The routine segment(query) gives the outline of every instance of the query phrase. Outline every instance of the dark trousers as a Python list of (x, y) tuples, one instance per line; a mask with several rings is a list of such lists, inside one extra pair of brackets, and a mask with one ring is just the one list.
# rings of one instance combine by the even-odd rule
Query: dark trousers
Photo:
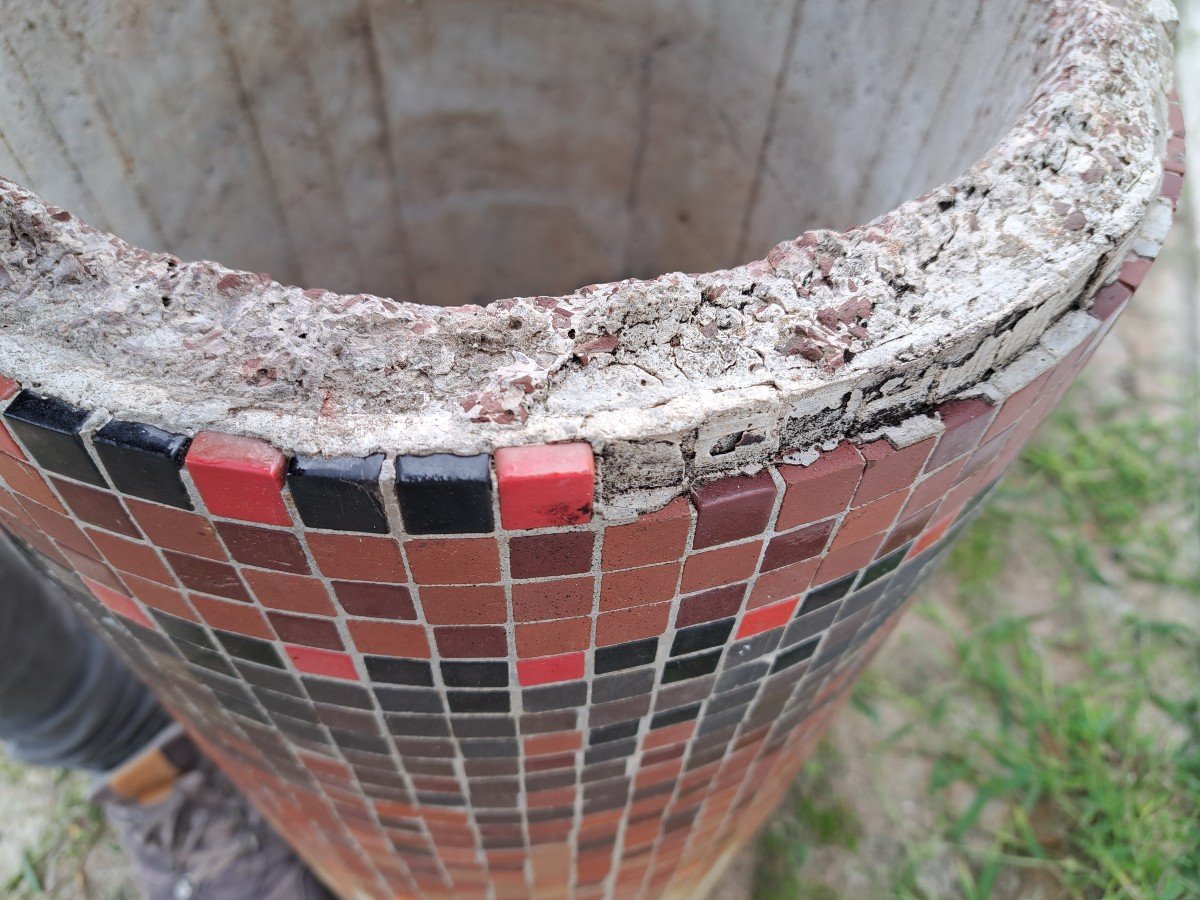
[(41, 765), (103, 771), (114, 768), (142, 748), (171, 721), (151, 693), (88, 627), (74, 615), (59, 587), (39, 571), (9, 537), (0, 531), (0, 737), (10, 758)]

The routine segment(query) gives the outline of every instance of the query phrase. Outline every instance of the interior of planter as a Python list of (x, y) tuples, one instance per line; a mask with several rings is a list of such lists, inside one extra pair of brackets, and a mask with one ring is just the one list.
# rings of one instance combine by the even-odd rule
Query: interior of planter
[(33, 0), (9, 7), (0, 57), (0, 172), (97, 226), (147, 248), (266, 273), (284, 282), (433, 303), (486, 302), (497, 297), (563, 293), (585, 284), (677, 270), (708, 271), (763, 256), (772, 245), (813, 227), (842, 228), (864, 221), (960, 173), (1001, 137), (1036, 86), (1037, 40), (1049, 1), (913, 0), (899, 4), (865, 0), (281, 0), (275, 3), (184, 0), (99, 0), (71, 5)]

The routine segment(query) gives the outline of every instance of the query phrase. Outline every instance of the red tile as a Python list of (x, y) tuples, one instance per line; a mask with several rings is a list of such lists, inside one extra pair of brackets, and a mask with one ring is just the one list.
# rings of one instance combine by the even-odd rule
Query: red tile
[(500, 579), (499, 547), (495, 538), (470, 538), (466, 539), (412, 539), (405, 542), (404, 547), (414, 581), (422, 585), (471, 584), (497, 583)]
[(507, 604), (503, 588), (499, 586), (464, 586), (428, 586), (419, 588), (419, 600), (427, 623), (438, 625), (464, 625), (503, 624), (507, 618)]
[(193, 621), (199, 621), (199, 618), (187, 603), (182, 593), (171, 587), (127, 573), (121, 573), (121, 580), (125, 583), (131, 594), (146, 605), (164, 612)]
[(779, 512), (776, 530), (782, 531), (835, 516), (847, 508), (862, 476), (865, 463), (859, 451), (849, 442), (843, 442), (834, 450), (821, 453), (819, 458), (809, 466), (780, 466), (778, 470), (786, 485), (784, 499)]
[(83, 581), (96, 598), (109, 610), (145, 628), (154, 629), (153, 624), (132, 599), (104, 585), (85, 577)]
[(944, 423), (945, 428), (925, 466), (925, 471), (935, 470), (970, 451), (980, 444), (996, 412), (996, 407), (979, 397), (970, 399), (950, 401), (940, 404), (937, 410), (937, 416)]
[(1106, 321), (1121, 309), (1132, 295), (1132, 289), (1118, 281), (1100, 289), (1094, 296), (1092, 305), (1088, 309), (1089, 314), (1101, 321)]
[(496, 451), (495, 458), (502, 526), (508, 529), (526, 529), (581, 524), (591, 520), (595, 474), (593, 453), (589, 443), (575, 443), (503, 448)]
[(756, 578), (747, 603), (747, 609), (754, 609), (771, 603), (798, 595), (807, 590), (821, 562), (818, 557), (761, 574)]
[(508, 656), (508, 643), (504, 628), (496, 626), (442, 626), (434, 629), (434, 637), (440, 654), (447, 658), (502, 658)]
[(245, 603), (232, 602), (207, 597), (197, 594), (190, 594), (188, 598), (199, 614), (211, 627), (244, 635), (274, 641), (276, 637), (260, 610), (256, 607)]
[(317, 565), (323, 574), (331, 578), (343, 580), (356, 580), (389, 583), (407, 583), (408, 577), (398, 544), (389, 538), (344, 534), (325, 534), (309, 531), (305, 537)]
[(923, 477), (916, 485), (907, 500), (902, 516), (905, 517), (940, 501), (957, 481), (962, 470), (968, 460), (961, 458)]
[(907, 558), (911, 558), (918, 555), (928, 549), (939, 541), (953, 523), (955, 517), (949, 516), (936, 523), (920, 536), (909, 552)]
[(288, 574), (281, 572), (243, 568), (239, 572), (261, 604), (269, 608), (316, 615), (335, 616), (336, 611), (325, 586), (318, 578)]
[(885, 537), (882, 532), (862, 541), (828, 553), (821, 563), (812, 583), (822, 585), (861, 569), (873, 560)]
[(580, 617), (541, 622), (519, 623), (515, 626), (517, 653), (520, 658), (545, 656), (571, 651), (588, 649), (591, 641), (592, 623), (590, 618)]
[(517, 665), (519, 684), (524, 687), (581, 679), (584, 674), (585, 656), (581, 651), (553, 656), (519, 660)]
[(18, 460), (26, 461), (27, 458), (16, 442), (5, 424), (0, 421), (0, 453), (6, 454)]
[(360, 680), (352, 659), (348, 654), (302, 646), (285, 645), (284, 650), (298, 670), (303, 673), (347, 680)]
[(587, 615), (592, 611), (594, 590), (594, 579), (590, 577), (557, 579), (549, 581), (515, 583), (512, 587), (512, 598), (514, 619), (519, 622), (537, 621)]
[(671, 607), (670, 602), (656, 605), (638, 607), (599, 615), (596, 622), (596, 646), (607, 646), (661, 635), (667, 628)]
[(7, 400), (20, 391), (21, 387), (16, 381), (5, 376), (0, 375), (0, 401)]
[(280, 526), (290, 526), (292, 522), (282, 498), (281, 491), (284, 479), (285, 459), (282, 453), (267, 443), (256, 439), (210, 432), (201, 432), (194, 439), (186, 455), (185, 464), (209, 512), (215, 516)]
[(225, 562), (227, 556), (210, 522), (200, 515), (127, 497), (125, 501), (131, 513), (149, 540), (158, 547)]
[(662, 509), (642, 516), (630, 524), (604, 528), (602, 559), (602, 568), (606, 571), (673, 561), (682, 558), (690, 528), (692, 511), (688, 500), (679, 496)]
[(745, 639), (783, 625), (787, 623), (799, 602), (799, 597), (791, 599), (747, 612), (743, 617), (735, 636), (736, 641)]
[(1136, 291), (1148, 272), (1153, 261), (1135, 255), (1130, 253), (1123, 262), (1118, 274), (1118, 280), (1129, 287), (1132, 291)]
[(423, 626), (376, 620), (367, 621), (354, 619), (346, 619), (347, 628), (356, 647), (361, 653), (427, 659), (431, 654), (425, 630)]
[(667, 601), (674, 597), (680, 574), (680, 563), (673, 563), (604, 573), (602, 581), (600, 599), (600, 610), (607, 611)]
[(776, 486), (768, 470), (764, 469), (752, 477), (737, 476), (724, 478), (693, 487), (692, 499), (697, 511), (693, 548), (701, 549), (759, 535), (765, 531), (775, 502)]
[(886, 438), (864, 445), (860, 449), (866, 462), (866, 468), (854, 496), (853, 505), (859, 506), (906, 487), (913, 483), (923, 468), (937, 438), (931, 438), (902, 449), (896, 449)]
[(595, 535), (589, 531), (578, 531), (516, 536), (509, 539), (510, 574), (515, 579), (556, 577), (585, 573), (591, 570)]
[(685, 593), (748, 579), (757, 568), (763, 541), (751, 541), (746, 543), (689, 555), (685, 563), (681, 590)]

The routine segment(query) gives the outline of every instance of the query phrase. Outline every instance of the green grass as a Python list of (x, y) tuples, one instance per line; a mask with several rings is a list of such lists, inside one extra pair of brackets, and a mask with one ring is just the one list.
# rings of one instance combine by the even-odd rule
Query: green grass
[[(1087, 388), (1079, 388), (1045, 427), (951, 554), (944, 577), (952, 580), (951, 604), (922, 603), (916, 608), (949, 650), (944, 659), (921, 648), (924, 676), (903, 687), (866, 674), (846, 715), (890, 716), (880, 755), (910, 754), (924, 759), (930, 776), (922, 803), (937, 824), (919, 839), (905, 838), (903, 853), (875, 875), (889, 897), (921, 898), (945, 895), (922, 876), (931, 867), (952, 872), (952, 894), (963, 897), (1180, 898), (1200, 897), (1200, 634), (1174, 621), (1158, 621), (1139, 597), (1194, 604), (1200, 597), (1200, 534), (1192, 423), (1186, 415), (1146, 414), (1136, 403), (1083, 410)], [(846, 831), (824, 832), (822, 822), (854, 820), (818, 767), (808, 769), (785, 808), (759, 844), (756, 900), (833, 896), (803, 864), (818, 847), (846, 846)], [(1038, 615), (1013, 615), (1010, 592), (1026, 587), (1010, 570), (1017, 552), (1047, 580)]]

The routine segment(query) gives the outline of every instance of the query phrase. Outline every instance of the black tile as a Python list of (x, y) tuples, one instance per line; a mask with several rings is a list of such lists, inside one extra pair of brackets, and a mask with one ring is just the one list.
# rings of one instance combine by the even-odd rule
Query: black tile
[(770, 667), (769, 663), (756, 661), (725, 671), (716, 685), (715, 692), (721, 693), (739, 688), (758, 681), (767, 675)]
[(592, 686), (592, 703), (603, 703), (649, 693), (654, 689), (654, 669), (644, 668), (638, 670), (610, 675), (595, 679)]
[(276, 668), (285, 668), (284, 664), (273, 644), (262, 640), (237, 634), (216, 630), (215, 635), (227, 652), (232, 656), (255, 663)]
[(911, 545), (905, 545), (872, 563), (866, 570), (858, 587), (863, 587), (892, 572), (901, 564)]
[(507, 691), (469, 691), (449, 690), (446, 695), (451, 712), (458, 713), (506, 713), (510, 711), (510, 697)]
[(787, 628), (781, 643), (785, 648), (805, 640), (819, 633), (829, 627), (835, 620), (841, 608), (841, 603), (829, 605), (792, 621)]
[(333, 458), (298, 456), (289, 460), (287, 482), (298, 512), (305, 525), (312, 528), (341, 531), (388, 534), (389, 527), (378, 482), (384, 458), (383, 453), (364, 457), (341, 457)]
[(527, 712), (520, 717), (520, 729), (522, 734), (540, 734), (572, 730), (578, 725), (578, 711), (573, 709), (561, 709), (556, 711), (544, 712)]
[(410, 534), (450, 534), (491, 532), (494, 526), (492, 510), (491, 485), (489, 460), (487, 454), (465, 457), (444, 454), (435, 454), (427, 456), (399, 456), (395, 462), (396, 481), (395, 486), (405, 530)]
[(800, 644), (779, 654), (771, 668), (772, 675), (794, 666), (811, 658), (820, 641), (819, 637)]
[(785, 630), (781, 627), (776, 628), (742, 641), (732, 644), (727, 653), (724, 668), (728, 670), (736, 666), (753, 660), (773, 651), (778, 646)]
[(812, 612), (839, 600), (847, 594), (858, 576), (857, 572), (809, 591), (798, 608), (796, 615), (798, 617)]
[(21, 439), (37, 463), (42, 467), (74, 479), (107, 488), (107, 483), (87, 451), (81, 433), (82, 427), (91, 413), (63, 401), (38, 395), (28, 390), (23, 390), (13, 398), (3, 415), (12, 429)]
[(150, 615), (169, 636), (183, 640), (211, 649), (215, 649), (205, 629), (201, 626), (191, 621), (165, 613), (151, 608)]
[(653, 716), (650, 723), (651, 730), (662, 728), (670, 726), (695, 719), (699, 713), (702, 704), (698, 703), (658, 713)]
[(594, 669), (596, 674), (602, 674), (652, 663), (656, 658), (658, 643), (657, 639), (652, 638), (596, 649)]
[(239, 660), (234, 660), (234, 664), (244, 680), (253, 685), (259, 686), (300, 698), (305, 698), (305, 692), (297, 678), (288, 672)]
[(430, 713), (441, 713), (445, 711), (441, 697), (436, 691), (418, 688), (381, 688), (375, 688), (375, 694), (382, 709), (389, 712)]
[(390, 753), (390, 743), (379, 736), (341, 729), (330, 729), (331, 736), (336, 744), (341, 748), (346, 748), (383, 755)]
[(758, 684), (750, 684), (739, 689), (730, 691), (710, 699), (706, 711), (706, 717), (720, 714), (731, 709), (749, 704), (754, 698), (758, 690)]
[(339, 680), (324, 679), (312, 676), (302, 676), (301, 679), (309, 697), (315, 701), (335, 705), (366, 709), (373, 708), (370, 692), (365, 688)]
[(450, 737), (451, 733), (448, 720), (442, 716), (424, 715), (387, 714), (385, 718), (388, 728), (393, 734), (407, 736)]
[(695, 702), (699, 702), (710, 696), (716, 683), (716, 675), (709, 675), (704, 677), (696, 678), (660, 687), (654, 699), (654, 708), (656, 712), (688, 705)]
[(509, 671), (507, 663), (495, 662), (441, 662), (441, 672), (444, 683), (449, 687), (507, 687), (509, 683)]
[(722, 645), (726, 642), (733, 628), (735, 618), (729, 618), (677, 630), (670, 652), (670, 656), (678, 656)]
[(522, 692), (523, 709), (528, 712), (541, 712), (582, 706), (587, 703), (587, 684), (582, 681), (553, 686), (527, 689)]
[(466, 739), (459, 742), (459, 750), (465, 758), (501, 758), (516, 757), (520, 755), (519, 745), (515, 739)]
[(715, 650), (700, 655), (669, 660), (664, 668), (662, 679), (662, 684), (668, 684), (709, 674), (715, 670), (719, 662), (722, 650)]
[(389, 657), (367, 656), (364, 659), (369, 677), (374, 681), (378, 682), (430, 687), (434, 685), (430, 663), (423, 661)]
[(214, 651), (195, 646), (185, 642), (178, 642), (177, 645), (184, 656), (189, 662), (209, 670), (231, 677), (236, 675), (225, 658)]
[(180, 474), (190, 440), (187, 436), (168, 432), (153, 426), (133, 422), (113, 420), (102, 427), (93, 437), (93, 445), (115, 487), (126, 494), (188, 510), (194, 508)]
[(584, 765), (588, 766), (630, 756), (635, 752), (637, 744), (636, 738), (620, 741), (615, 741), (588, 748), (584, 755)]

